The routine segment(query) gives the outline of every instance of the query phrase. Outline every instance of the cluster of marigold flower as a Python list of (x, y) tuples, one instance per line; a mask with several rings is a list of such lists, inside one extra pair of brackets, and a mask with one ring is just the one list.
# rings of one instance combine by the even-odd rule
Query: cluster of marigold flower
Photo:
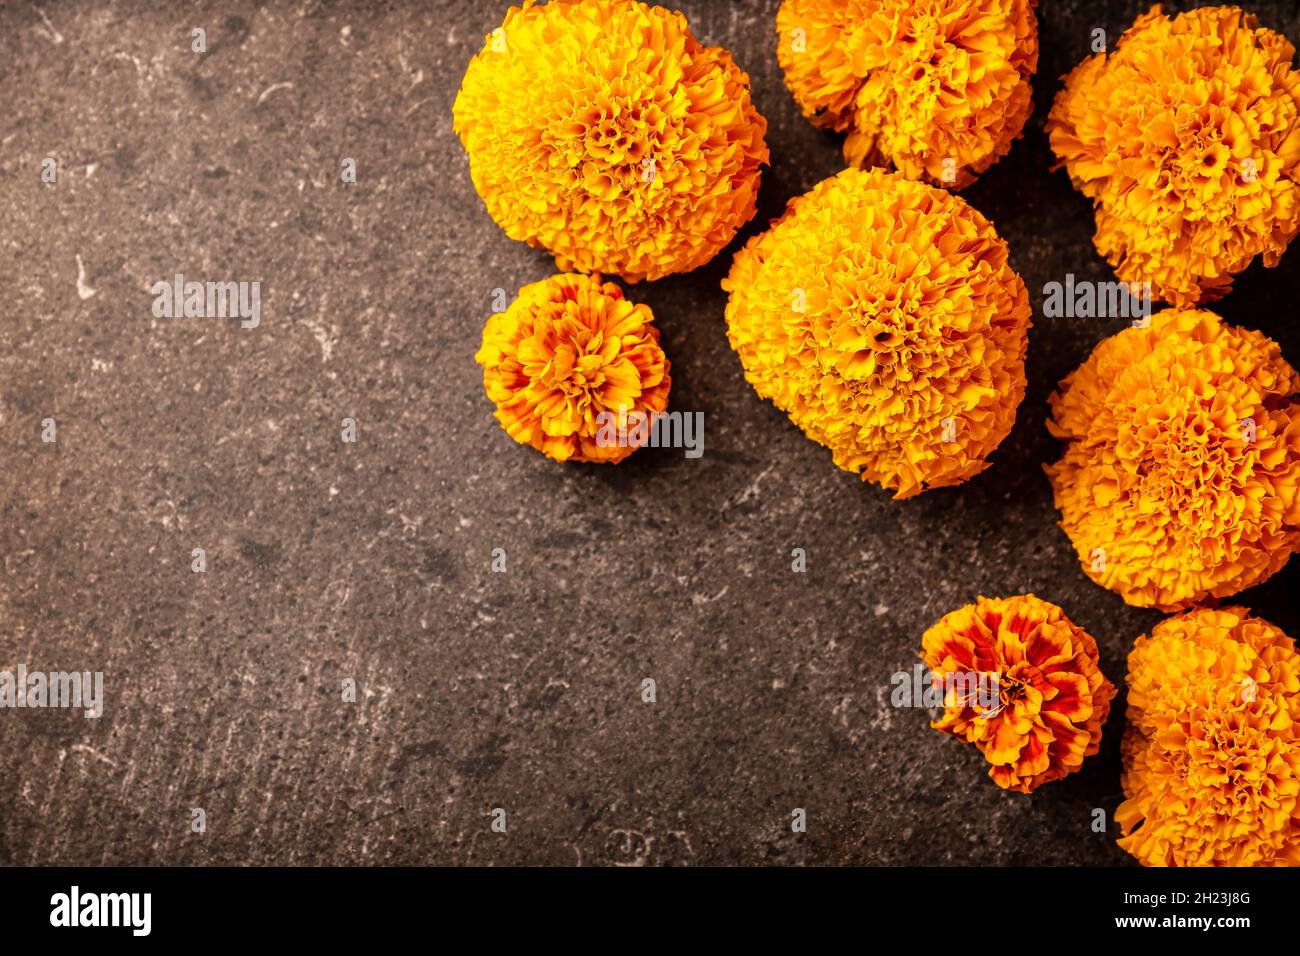
[[(1300, 227), (1300, 80), (1291, 43), (1237, 7), (1208, 7), (1169, 17), (1157, 6), (1066, 76), (1046, 123), (1052, 151), (1096, 212), (1095, 246), (1125, 282), (1146, 284), (1169, 308), (1103, 341), (1052, 397), (1049, 430), (1065, 444), (1061, 459), (1045, 469), (1082, 570), (1131, 604), (1177, 613), (1137, 640), (1129, 658), (1120, 845), (1150, 865), (1291, 865), (1300, 863), (1300, 661), (1290, 637), (1241, 608), (1213, 606), (1277, 572), (1300, 545), (1300, 378), (1265, 334), (1227, 325), (1207, 308), (1254, 259), (1273, 267)], [(1032, 110), (1030, 81), (1039, 57), (1035, 0), (783, 0), (776, 17), (779, 62), (802, 113), (817, 126), (845, 133), (846, 170), (790, 201), (784, 214), (737, 252), (725, 281), (727, 334), (751, 385), (831, 453), (834, 463), (905, 498), (976, 476), (1011, 429), (1023, 393), (1031, 311), (1026, 289), (992, 224), (955, 193), (1010, 150)], [(505, 234), (551, 252), (563, 274), (525, 286), (509, 308), (488, 318), (477, 358), (500, 424), (515, 439), (559, 461), (618, 462), (636, 449), (595, 440), (600, 415), (664, 412), (672, 379), (651, 314), (600, 273), (635, 283), (691, 270), (711, 260), (755, 213), (761, 168), (769, 163), (765, 121), (751, 101), (748, 78), (725, 49), (698, 43), (681, 14), (633, 0), (531, 0), (511, 10), (468, 67), (453, 113), (479, 195)], [(954, 672), (998, 673), (1000, 705), (990, 712), (951, 698), (933, 726), (979, 747), (998, 786), (1025, 793), (1077, 770), (1097, 750), (1116, 688), (1099, 670), (1097, 642), (1052, 603), (1028, 595), (979, 601), (947, 615), (923, 634), (921, 655), (937, 681)]]

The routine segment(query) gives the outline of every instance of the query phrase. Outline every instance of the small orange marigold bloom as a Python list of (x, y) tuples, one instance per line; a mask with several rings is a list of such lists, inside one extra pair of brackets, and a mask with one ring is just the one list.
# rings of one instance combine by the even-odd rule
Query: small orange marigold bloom
[(830, 448), (836, 466), (876, 482), (905, 499), (928, 488), (958, 484), (988, 467), (987, 457), (1010, 431), (1026, 384), (1024, 369), (1030, 313), (1025, 285), (1009, 265), (1007, 246), (981, 214), (954, 194), (880, 170), (847, 169), (791, 201), (784, 215), (737, 254), (723, 287), (730, 295), (726, 311), (729, 339), (759, 396), (772, 400), (812, 439)]
[(631, 282), (692, 270), (710, 260), (755, 213), (761, 166), (767, 163), (766, 122), (751, 103), (748, 76), (736, 66), (727, 50), (698, 43), (681, 14), (630, 0), (554, 0), (540, 7), (529, 1), (511, 10), (468, 67), (453, 108), (454, 127), (469, 155), (471, 177), (490, 214), (510, 237), (552, 251), (560, 270), (612, 272)]
[(1175, 611), (1205, 600), (1227, 597), (1266, 579), (1282, 567), (1300, 542), (1300, 376), (1282, 357), (1278, 345), (1259, 332), (1228, 326), (1209, 310), (1168, 309), (1152, 315), (1149, 328), (1128, 328), (1102, 342), (1051, 398), (1050, 431), (1067, 442), (1062, 460), (1046, 468), (1065, 529), (1088, 576), (1133, 604)]
[(669, 367), (649, 307), (626, 301), (619, 286), (596, 275), (562, 274), (524, 286), (508, 310), (490, 316), (475, 360), (483, 366), (486, 394), (497, 406), (495, 416), (510, 436), (558, 461), (620, 462), (638, 446), (608, 440), (617, 430), (636, 432), (635, 424), (665, 411), (670, 387)]
[(1124, 834), (1118, 844), (1148, 866), (1300, 866), (1300, 658), (1289, 635), (1238, 606), (1214, 610), (1199, 610), (1165, 620), (1137, 641), (1128, 659), (1127, 728), (1122, 742), (1124, 800), (1115, 814)]
[[(1096, 753), (1116, 689), (1099, 670), (1096, 640), (1069, 620), (1061, 608), (1030, 594), (999, 599), (981, 597), (973, 604), (947, 614), (924, 634), (922, 656), (934, 679), (946, 687), (944, 715), (930, 726), (975, 745), (991, 765), (989, 776), (1002, 788), (1026, 793), (1079, 769), (1085, 758)], [(999, 701), (986, 711), (971, 697), (951, 692), (958, 683), (948, 675), (996, 674)]]
[(906, 176), (956, 188), (963, 187), (1008, 152), (1032, 110), (1030, 78), (1037, 67), (1038, 44), (1033, 0), (784, 0), (777, 13), (778, 57), (788, 85), (805, 115), (820, 127), (849, 132), (843, 149), (848, 164), (861, 167), (889, 162)]
[(1047, 123), (1051, 146), (1077, 188), (1094, 201), (1096, 224), (1095, 245), (1125, 282), (1151, 282), (1154, 297), (1182, 307), (1215, 300), (1231, 289), (1232, 279), (1258, 256), (1271, 268), (1300, 228), (1300, 73), (1290, 68), (1295, 49), (1285, 37), (1257, 25), (1256, 17), (1232, 6), (1203, 7), (1168, 18), (1157, 4), (1121, 37), (1114, 49), (1094, 55), (1072, 70), (1056, 98)]

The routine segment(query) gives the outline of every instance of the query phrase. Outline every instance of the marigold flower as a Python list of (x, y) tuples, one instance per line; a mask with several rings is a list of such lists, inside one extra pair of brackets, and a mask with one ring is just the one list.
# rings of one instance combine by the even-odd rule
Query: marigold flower
[[(989, 775), (1001, 788), (1026, 793), (1079, 769), (1085, 758), (1096, 753), (1116, 689), (1099, 670), (1097, 642), (1069, 620), (1061, 608), (1031, 594), (1000, 599), (981, 597), (973, 604), (947, 614), (923, 635), (921, 656), (936, 682), (945, 684), (944, 714), (930, 726), (976, 746), (991, 765)], [(992, 708), (980, 707), (970, 694), (955, 693), (953, 675), (980, 675), (995, 675), (998, 699)]]
[(820, 127), (849, 132), (843, 149), (847, 163), (860, 167), (889, 161), (907, 177), (960, 188), (1008, 152), (1032, 110), (1030, 78), (1037, 68), (1038, 47), (1034, 0), (784, 0), (777, 13), (778, 57), (788, 85), (805, 115)]
[(510, 436), (558, 461), (619, 462), (639, 446), (606, 441), (619, 429), (636, 434), (637, 428), (628, 429), (625, 421), (642, 422), (665, 410), (670, 387), (669, 364), (660, 345), (650, 308), (625, 300), (619, 286), (596, 275), (562, 274), (524, 286), (506, 311), (493, 314), (487, 322), (476, 361), (483, 366), (486, 394), (497, 406), (495, 416)]
[(632, 282), (693, 269), (710, 260), (755, 213), (761, 165), (767, 163), (766, 122), (751, 103), (748, 78), (723, 48), (698, 44), (681, 14), (630, 0), (556, 0), (539, 7), (530, 0), (513, 9), (470, 63), (454, 105), (454, 127), (469, 154), (471, 177), (490, 214), (509, 236), (552, 251), (560, 270), (612, 272)]
[(1228, 597), (1271, 576), (1300, 545), (1300, 377), (1281, 356), (1279, 346), (1259, 332), (1228, 326), (1211, 311), (1168, 309), (1151, 316), (1149, 328), (1128, 328), (1100, 343), (1081, 367), (1065, 379), (1051, 401), (1050, 431), (1067, 442), (1062, 459), (1047, 469), (1065, 529), (1088, 576), (1135, 605), (1177, 610), (1207, 599)]
[(757, 393), (783, 409), (810, 438), (830, 448), (835, 464), (908, 498), (930, 487), (958, 484), (987, 467), (986, 457), (1009, 432), (1025, 387), (1024, 364), (1031, 313), (1024, 284), (1008, 263), (1007, 247), (980, 213), (951, 193), (885, 171), (848, 169), (794, 200), (768, 231), (753, 238), (736, 256), (723, 288), (730, 293), (726, 312), (729, 339)]
[(1124, 801), (1114, 815), (1124, 834), (1118, 845), (1149, 866), (1300, 866), (1300, 658), (1290, 637), (1241, 606), (1214, 610), (1198, 610), (1166, 620), (1137, 641), (1128, 659), (1128, 723), (1122, 743)]
[(1256, 17), (1230, 6), (1200, 8), (1168, 18), (1157, 4), (1122, 36), (1114, 50), (1096, 54), (1071, 71), (1055, 101), (1047, 123), (1051, 146), (1077, 188), (1094, 201), (1096, 224), (1095, 245), (1125, 282), (1151, 282), (1154, 297), (1182, 307), (1218, 299), (1230, 289), (1233, 277), (1261, 255), (1266, 266), (1274, 266), (1300, 227), (1300, 73), (1289, 68), (1295, 49), (1283, 36), (1258, 26)]

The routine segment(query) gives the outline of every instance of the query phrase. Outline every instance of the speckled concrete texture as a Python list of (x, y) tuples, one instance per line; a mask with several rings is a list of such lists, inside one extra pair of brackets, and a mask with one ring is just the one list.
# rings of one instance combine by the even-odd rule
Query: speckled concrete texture
[[(1040, 467), (1058, 452), (1043, 424), (1050, 390), (1124, 320), (1034, 318), (1027, 398), (991, 469), (968, 484), (900, 503), (843, 471), (747, 385), (724, 335), (722, 280), (737, 242), (701, 270), (629, 289), (652, 307), (673, 365), (672, 407), (705, 413), (705, 455), (645, 449), (618, 468), (557, 464), (508, 439), (493, 419), (473, 357), (494, 288), (515, 289), (555, 271), (548, 256), (507, 239), (486, 215), (451, 127), (451, 106), (464, 66), (507, 7), (493, 2), (109, 3), (5, 0), (0, 7), (0, 557), (0, 668), (103, 671), (107, 703), (99, 721), (58, 710), (0, 710), (0, 863), (11, 864), (1127, 864), (1114, 835), (1092, 831), (1093, 810), (1119, 804), (1120, 705), (1086, 769), (1029, 797), (998, 791), (975, 751), (928, 729), (926, 712), (889, 706), (890, 674), (913, 666), (925, 627), (978, 594), (1039, 593), (1099, 638), (1105, 672), (1119, 684), (1131, 641), (1159, 619), (1091, 583), (1075, 565)], [(1041, 124), (1062, 74), (1087, 54), (1094, 26), (1117, 36), (1146, 3), (1044, 3), (1035, 115), (1024, 139), (965, 196), (997, 225), (1038, 309), (1046, 281), (1111, 276), (1091, 245), (1091, 208), (1053, 165)], [(773, 154), (752, 235), (796, 195), (841, 168), (840, 141), (802, 120), (775, 63), (774, 0), (683, 3), (697, 36), (728, 46), (751, 78)], [(1254, 266), (1217, 308), (1232, 321), (1264, 330), (1300, 361), (1296, 250), (1273, 271)], [(261, 282), (262, 323), (153, 317), (151, 284), (180, 272), (188, 278)], [(1239, 600), (1296, 635), (1296, 564)], [(1291, 0), (1247, 3), (1269, 25), (1300, 41), (1300, 11)], [(794, 807), (808, 810), (807, 834), (790, 832)], [(806, 548), (808, 572), (791, 572), (791, 549)], [(190, 51), (192, 28), (206, 29), (207, 53)], [(340, 182), (342, 159), (356, 159), (357, 183)], [(44, 158), (57, 160), (57, 184), (40, 182)], [(191, 572), (192, 549), (206, 549), (208, 571)], [(343, 418), (357, 422), (358, 442), (341, 441)], [(489, 828), (496, 807), (507, 810), (507, 833)], [(656, 680), (658, 701), (642, 702), (642, 679)], [(490, 570), (494, 548), (505, 549), (506, 573)], [(43, 420), (55, 419), (58, 441), (42, 442)], [(193, 809), (205, 810), (206, 833), (192, 833)], [(358, 684), (356, 704), (341, 700), (346, 679)]]

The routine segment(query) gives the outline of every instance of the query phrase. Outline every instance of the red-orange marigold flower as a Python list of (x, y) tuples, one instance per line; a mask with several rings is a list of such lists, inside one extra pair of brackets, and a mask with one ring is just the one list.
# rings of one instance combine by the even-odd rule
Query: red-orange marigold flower
[(1060, 608), (1031, 594), (1001, 599), (979, 597), (975, 603), (949, 613), (923, 635), (921, 656), (936, 681), (952, 687), (949, 675), (997, 675), (997, 704), (985, 711), (970, 697), (946, 693), (944, 714), (931, 726), (976, 746), (991, 765), (989, 776), (1002, 788), (1026, 793), (1079, 769), (1085, 758), (1096, 753), (1116, 689), (1099, 670), (1097, 642), (1086, 632), (1071, 622)]

